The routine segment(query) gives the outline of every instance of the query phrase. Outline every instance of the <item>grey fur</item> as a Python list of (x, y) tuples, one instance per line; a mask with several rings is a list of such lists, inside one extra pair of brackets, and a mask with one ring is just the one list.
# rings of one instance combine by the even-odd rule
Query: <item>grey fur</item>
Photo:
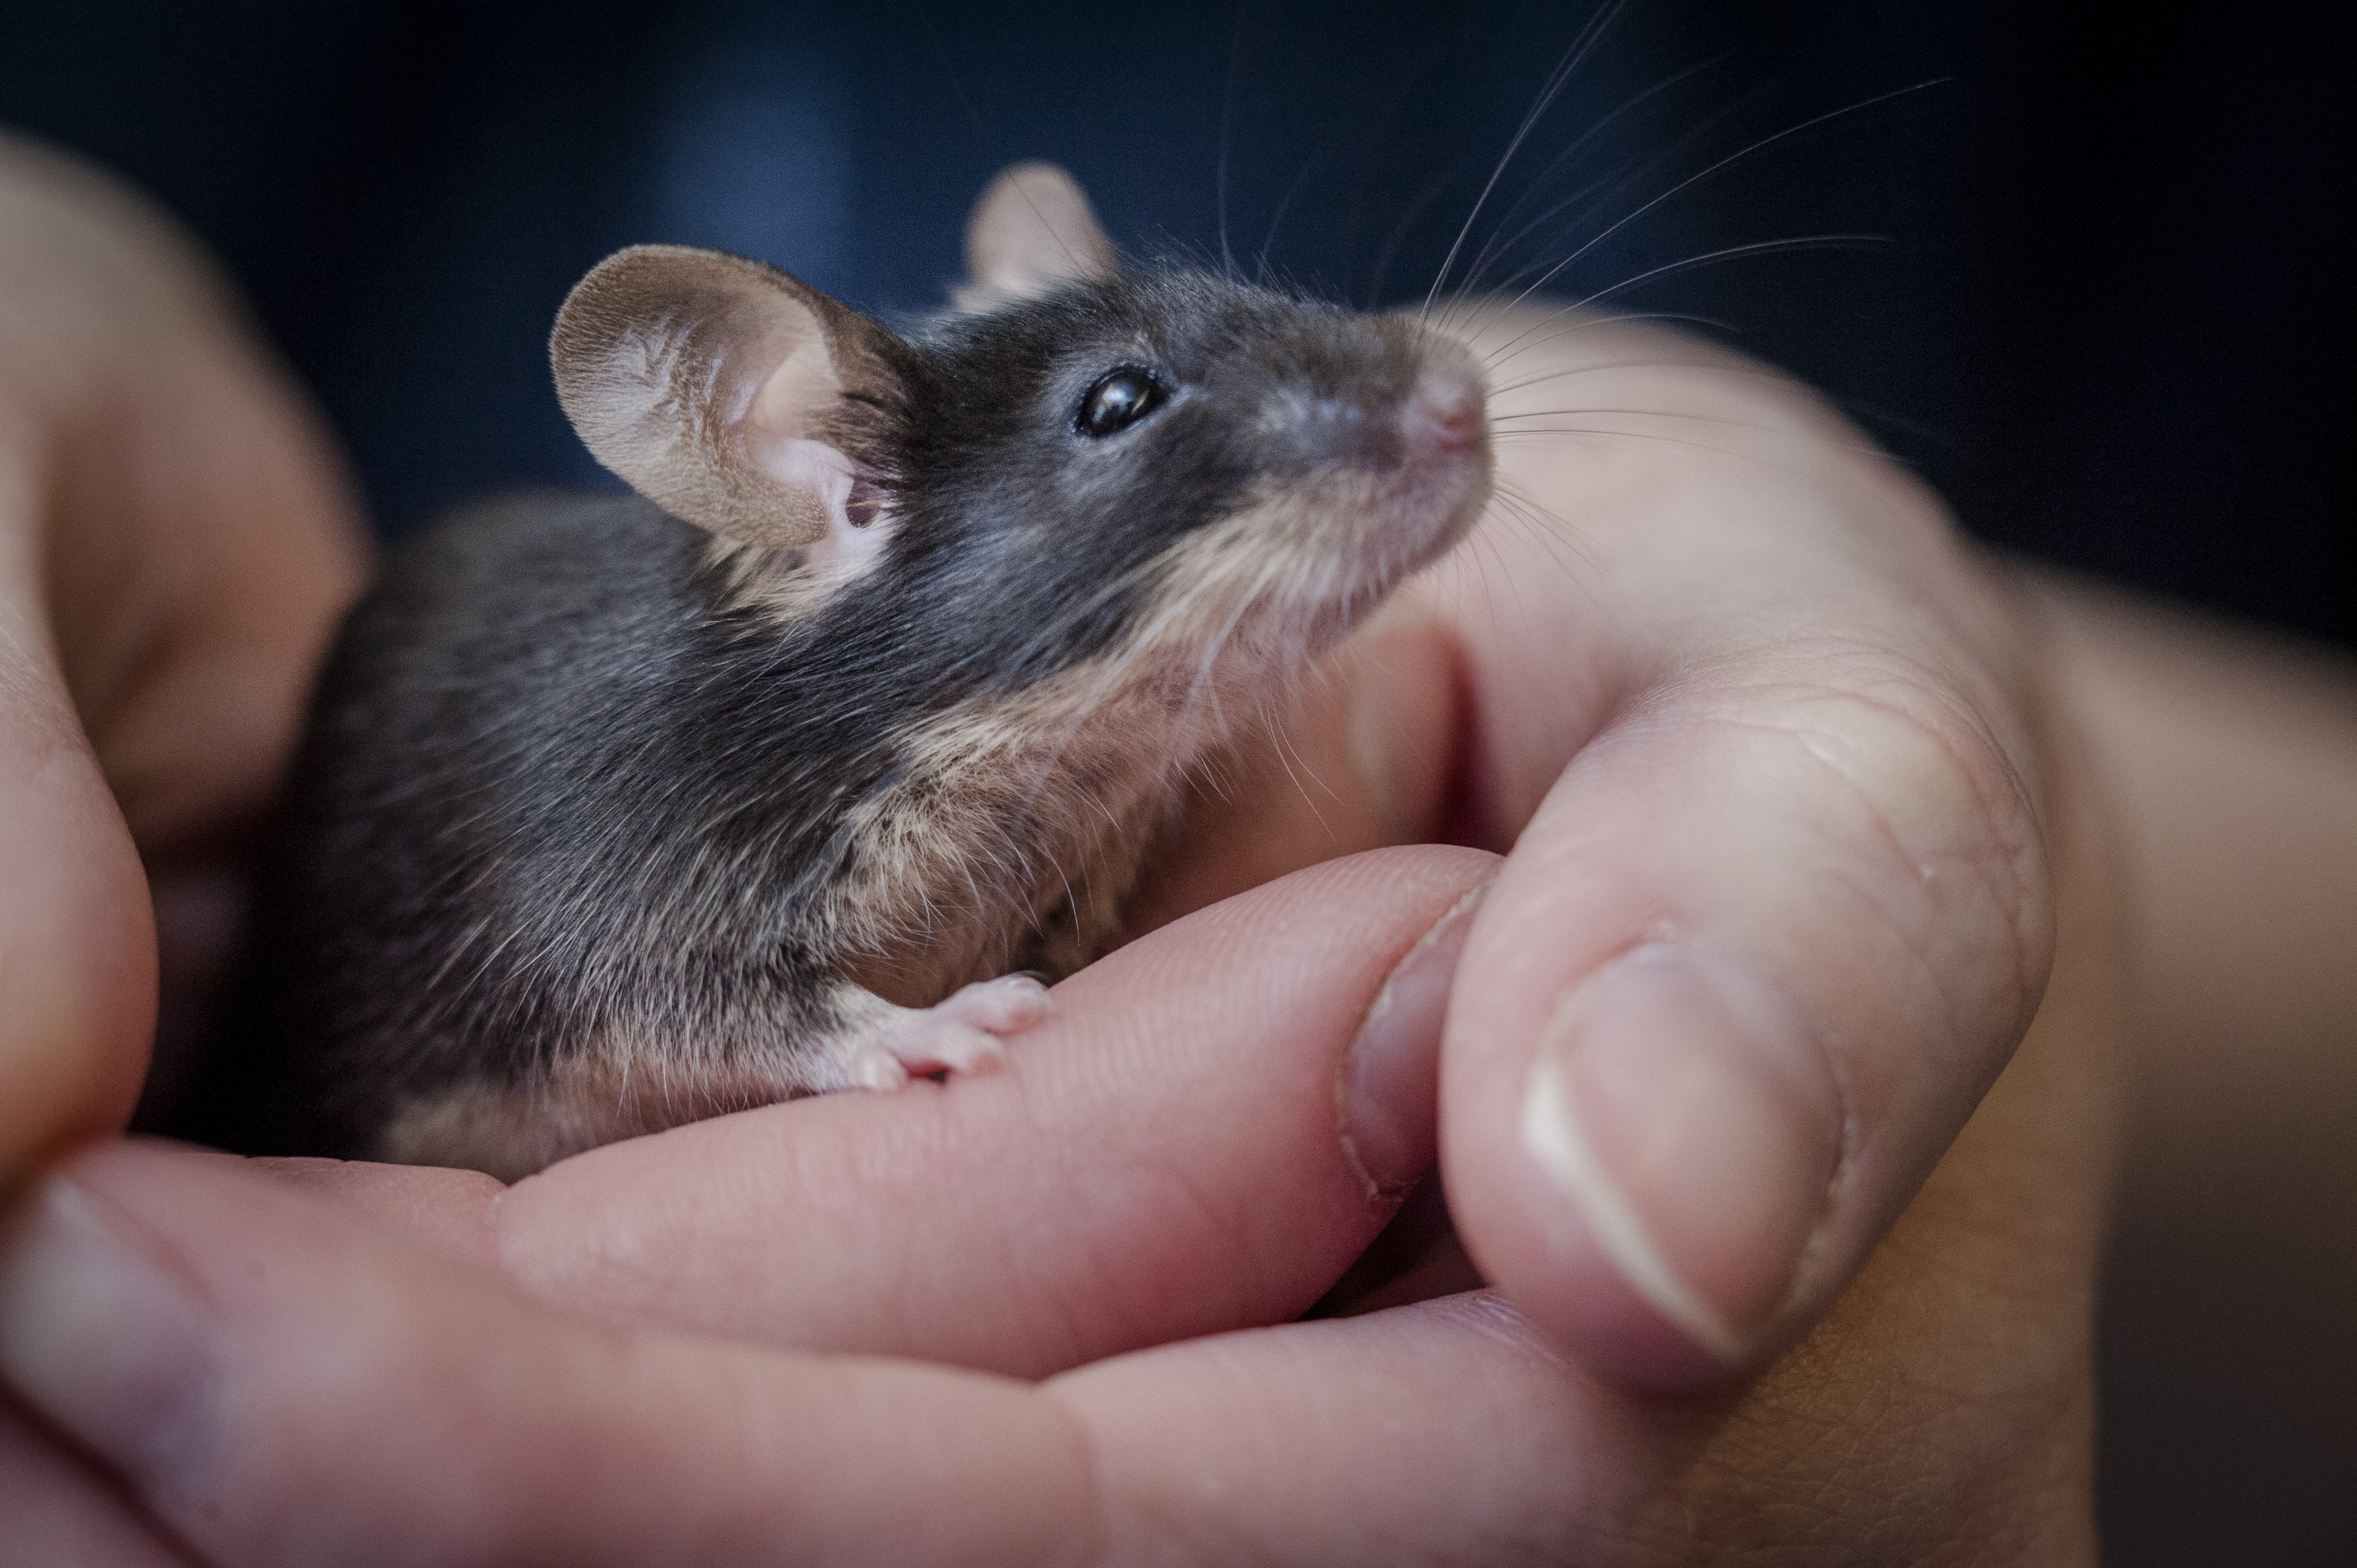
[[(1443, 465), (1411, 461), (1395, 415), (1428, 366), (1469, 364), (1460, 349), (1415, 328), (1184, 272), (1098, 279), (880, 344), (898, 390), (862, 401), (841, 437), (878, 487), (891, 534), (871, 568), (822, 594), (796, 553), (724, 547), (639, 498), (520, 496), (464, 511), (403, 551), (346, 626), (322, 678), (264, 879), (242, 1005), (179, 1128), (251, 1150), (444, 1159), (514, 1174), (583, 1144), (790, 1094), (846, 1086), (843, 1049), (879, 998), (919, 1007), (1011, 966), (1064, 972), (1102, 949), (1176, 784), (1236, 708), (1265, 694), (1469, 527), (1487, 493), (1488, 449)], [(1134, 363), (1165, 380), (1168, 405), (1109, 440), (1075, 431), (1073, 406), (1106, 368)], [(531, 1134), (543, 1110), (576, 1130)]]

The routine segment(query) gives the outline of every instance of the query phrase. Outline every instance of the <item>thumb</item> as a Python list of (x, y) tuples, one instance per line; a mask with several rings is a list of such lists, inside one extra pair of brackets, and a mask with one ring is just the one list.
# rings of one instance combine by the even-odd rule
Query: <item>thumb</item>
[(2026, 741), (2010, 745), (1943, 681), (1889, 672), (1859, 682), (1853, 649), (1788, 650), (1790, 682), (1695, 680), (1629, 710), (1567, 768), (1523, 835), (1469, 935), (1444, 1047), (1443, 1157), (1455, 1214), (1475, 1261), (1587, 1365), (1634, 1382), (1688, 1382), (1758, 1363), (1795, 1338), (1823, 1312), (1930, 1172), (2020, 1039), (2044, 987), (2054, 940), (2048, 832)]

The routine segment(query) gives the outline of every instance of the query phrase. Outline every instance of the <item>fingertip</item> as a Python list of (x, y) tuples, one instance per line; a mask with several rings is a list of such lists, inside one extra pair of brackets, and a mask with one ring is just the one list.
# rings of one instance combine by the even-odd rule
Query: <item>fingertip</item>
[[(0, 683), (0, 864), (8, 870), (0, 895), (0, 1193), (70, 1144), (124, 1125), (145, 1072), (156, 1010), (156, 961), (154, 921), (139, 857), (80, 733), (27, 734), (28, 729), (55, 730), (20, 704), (23, 693)], [(0, 682), (16, 674), (0, 664)]]
[(1740, 964), (1698, 941), (1643, 943), (1601, 966), (1568, 991), (1545, 1022), (1511, 1108), (1514, 1139), (1477, 1157), (1493, 1196), (1501, 1181), (1521, 1224), (1473, 1226), (1476, 1257), (1585, 1364), (1620, 1381), (1667, 1387), (1706, 1381), (1758, 1363), (1787, 1328), (1802, 1264), (1831, 1210), (1847, 1122), (1843, 1097), (1825, 1054), (1790, 1002)]
[(1443, 1152), (1454, 1208), (1480, 1264), (1585, 1364), (1625, 1381), (1676, 1384), (1760, 1364), (1822, 1316), (1928, 1175), (2019, 1038), (2044, 977), (2043, 850), (1996, 749), (1941, 689), (1889, 682), (1869, 694), (1788, 681), (1771, 688), (1689, 686), (1633, 715), (1574, 759), (1519, 840), (1469, 949), (1445, 1051)]
[(1437, 1152), (1438, 1059), (1447, 1002), (1475, 912), (1490, 884), (1485, 877), (1448, 908), (1391, 971), (1368, 1008), (1336, 1077), (1336, 1101), (1343, 1152), (1373, 1202), (1395, 1198), (1414, 1187), (1429, 1169)]

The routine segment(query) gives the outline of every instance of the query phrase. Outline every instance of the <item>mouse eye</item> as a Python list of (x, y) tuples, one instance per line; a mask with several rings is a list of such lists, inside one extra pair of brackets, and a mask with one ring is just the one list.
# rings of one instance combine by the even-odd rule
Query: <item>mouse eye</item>
[(1160, 405), (1166, 395), (1161, 384), (1146, 371), (1125, 366), (1103, 375), (1083, 396), (1075, 415), (1075, 430), (1093, 439), (1108, 436), (1133, 424)]

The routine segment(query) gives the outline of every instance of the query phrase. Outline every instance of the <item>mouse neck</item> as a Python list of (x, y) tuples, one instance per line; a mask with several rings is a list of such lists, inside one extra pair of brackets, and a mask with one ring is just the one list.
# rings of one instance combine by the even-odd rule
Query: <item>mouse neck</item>
[(1150, 676), (1091, 662), (1017, 693), (978, 695), (944, 709), (903, 739), (899, 777), (863, 806), (831, 922), (856, 953), (860, 982), (893, 1000), (931, 1001), (966, 982), (1024, 968), (1060, 977), (1109, 949), (1144, 862), (1160, 838), (1190, 769), (1253, 708), (1242, 683), (1164, 670)]

